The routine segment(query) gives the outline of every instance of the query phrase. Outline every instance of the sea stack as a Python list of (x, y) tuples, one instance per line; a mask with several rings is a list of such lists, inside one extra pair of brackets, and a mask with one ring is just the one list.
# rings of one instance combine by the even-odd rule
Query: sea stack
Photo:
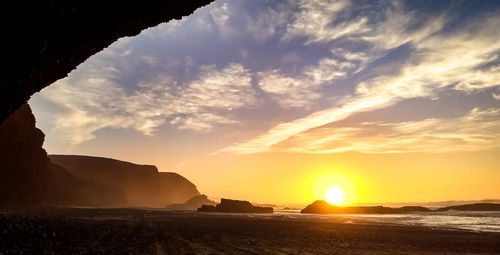
[(235, 200), (227, 199), (221, 199), (221, 203), (215, 206), (204, 205), (197, 210), (200, 212), (207, 212), (230, 213), (273, 213), (273, 207), (263, 207), (253, 206), (250, 202), (246, 201)]

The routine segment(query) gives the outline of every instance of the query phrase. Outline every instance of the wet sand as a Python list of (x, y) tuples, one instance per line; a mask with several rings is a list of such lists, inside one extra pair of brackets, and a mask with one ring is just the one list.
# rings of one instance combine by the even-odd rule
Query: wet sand
[(0, 213), (0, 254), (198, 254), (500, 254), (500, 233), (477, 232), (393, 225), (381, 225), (360, 221), (343, 222), (346, 219), (311, 220), (298, 218), (294, 219), (279, 216), (265, 217), (260, 216), (188, 213), (178, 213), (129, 209), (46, 209), (28, 212), (8, 212)]

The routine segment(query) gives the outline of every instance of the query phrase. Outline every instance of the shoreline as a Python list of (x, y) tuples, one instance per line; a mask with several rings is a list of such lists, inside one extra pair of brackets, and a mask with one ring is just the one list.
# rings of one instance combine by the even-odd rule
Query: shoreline
[(52, 253), (114, 254), (119, 253), (146, 254), (310, 254), (472, 254), (500, 254), (500, 233), (445, 229), (420, 226), (409, 226), (394, 224), (381, 224), (360, 220), (351, 220), (347, 223), (344, 218), (317, 219), (281, 217), (274, 215), (264, 216), (216, 214), (212, 213), (188, 213), (133, 209), (84, 209), (64, 208), (39, 211), (0, 213), (0, 238), (3, 246), (0, 250), (1, 254), (20, 253)]

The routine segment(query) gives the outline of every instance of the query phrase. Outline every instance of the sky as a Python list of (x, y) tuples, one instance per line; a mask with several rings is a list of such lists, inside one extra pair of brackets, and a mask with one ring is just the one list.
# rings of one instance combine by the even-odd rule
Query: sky
[(500, 198), (500, 28), (500, 1), (410, 1), (236, 0), (230, 1), (218, 0), (188, 16), (144, 30), (138, 36), (122, 38), (81, 64), (65, 78), (60, 80), (33, 96), (29, 102), (37, 119), (37, 125), (46, 135), (44, 147), (50, 154), (78, 154), (110, 157), (142, 164), (154, 164), (162, 171), (176, 171), (194, 182), (201, 192), (213, 197), (225, 197), (265, 203), (308, 203), (322, 198), (327, 185), (336, 185), (343, 188), (350, 203), (441, 201), (445, 200), (470, 200)]

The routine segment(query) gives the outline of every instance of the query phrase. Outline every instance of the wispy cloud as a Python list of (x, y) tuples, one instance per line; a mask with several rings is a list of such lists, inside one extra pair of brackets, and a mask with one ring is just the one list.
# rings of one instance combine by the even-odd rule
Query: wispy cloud
[(208, 132), (216, 125), (238, 123), (230, 118), (230, 113), (233, 109), (237, 109), (254, 104), (256, 100), (251, 85), (250, 73), (240, 64), (232, 63), (220, 70), (212, 65), (201, 67), (197, 79), (185, 84), (179, 84), (167, 75), (160, 74), (147, 80), (140, 81), (132, 92), (128, 92), (113, 79), (121, 74), (113, 69), (103, 69), (99, 63), (92, 63), (93, 68), (86, 69), (87, 73), (60, 80), (48, 90), (42, 92), (43, 96), (56, 103), (63, 105), (68, 109), (67, 113), (55, 116), (55, 120), (53, 132), (57, 133), (73, 144), (77, 144), (94, 138), (94, 131), (105, 127), (120, 128), (132, 128), (146, 135), (152, 135), (156, 129), (170, 119), (170, 123), (180, 129), (188, 129), (200, 132)]
[(369, 122), (349, 127), (321, 127), (297, 134), (282, 142), (273, 146), (273, 151), (286, 151), (306, 153), (326, 153), (350, 151), (356, 151), (368, 153), (428, 152), (437, 153), (455, 151), (471, 151), (491, 149), (500, 146), (500, 109), (490, 109), (482, 110), (475, 108), (464, 116), (450, 119), (440, 119), (432, 118), (419, 121), (413, 121), (394, 123)]
[(492, 93), (492, 97), (497, 100), (500, 100), (500, 94)]
[[(238, 131), (222, 144), (229, 146), (219, 151), (239, 153), (253, 153), (275, 150), (291, 139), (296, 139), (328, 124), (337, 122), (355, 114), (385, 108), (408, 99), (431, 98), (446, 104), (439, 98), (452, 91), (465, 97), (479, 94), (486, 91), (489, 102), (479, 105), (469, 105), (467, 109), (493, 107), (494, 99), (500, 100), (498, 92), (488, 88), (499, 85), (500, 75), (500, 29), (499, 10), (470, 15), (458, 21), (455, 6), (461, 7), (461, 3), (431, 11), (408, 5), (403, 1), (322, 1), (318, 0), (252, 1), (226, 1), (222, 0), (200, 9), (193, 15), (145, 31), (135, 38), (124, 38), (90, 59), (70, 75), (43, 91), (43, 96), (64, 109), (44, 118), (53, 121), (51, 128), (58, 138), (77, 144), (93, 139), (97, 130), (109, 127), (133, 129), (144, 135), (155, 135), (160, 128), (177, 129), (199, 132), (209, 132), (223, 125), (234, 125)], [(312, 146), (304, 141), (302, 149), (296, 144), (294, 150), (305, 152)], [(344, 136), (346, 130), (358, 130), (357, 125), (340, 130), (338, 136)], [(193, 132), (175, 132), (188, 137)], [(254, 139), (247, 140), (251, 134), (257, 134)], [(325, 147), (311, 152), (330, 150)], [(378, 129), (384, 123), (376, 123)]]
[[(308, 107), (312, 101), (320, 97), (319, 89), (327, 85), (332, 85), (333, 80), (346, 77), (348, 71), (353, 71), (358, 65), (357, 59), (352, 59), (355, 61), (345, 60), (338, 60), (334, 58), (324, 58), (319, 60), (317, 64), (304, 67), (299, 75), (293, 77), (282, 74), (278, 69), (258, 73), (259, 83), (260, 88), (267, 93), (283, 108)], [(353, 58), (360, 57), (361, 55), (354, 55)]]
[[(434, 96), (439, 89), (452, 86), (456, 89), (466, 91), (479, 90), (499, 85), (500, 74), (498, 65), (481, 68), (492, 61), (500, 49), (500, 42), (496, 39), (500, 38), (500, 32), (497, 28), (500, 24), (497, 13), (475, 20), (455, 33), (447, 33), (443, 35), (434, 34), (437, 28), (441, 28), (444, 20), (441, 16), (429, 22), (435, 24), (431, 28), (422, 30), (417, 29), (412, 30), (414, 34), (409, 37), (407, 32), (400, 35), (399, 39), (393, 36), (387, 39), (383, 37), (373, 37), (369, 42), (379, 45), (392, 46), (402, 44), (394, 42), (411, 43), (415, 51), (398, 73), (394, 75), (382, 75), (359, 84), (354, 95), (348, 96), (341, 100), (342, 105), (314, 113), (304, 118), (277, 125), (264, 134), (247, 142), (224, 148), (220, 152), (253, 153), (272, 150), (272, 146), (281, 142), (292, 136), (310, 129), (341, 120), (357, 112), (379, 109), (393, 104), (407, 98), (426, 97)], [(390, 18), (396, 16), (398, 20), (402, 15), (391, 15), (386, 23), (395, 24)], [(414, 38), (415, 42), (407, 40), (408, 38)]]
[[(296, 1), (296, 8), (300, 8), (300, 11), (295, 14), (294, 21), (287, 26), (286, 31), (282, 39), (286, 41), (298, 37), (306, 37), (307, 39), (306, 44), (321, 42), (327, 42), (341, 37), (345, 35), (350, 35), (354, 33), (361, 34), (367, 31), (366, 21), (367, 21), (366, 17), (360, 17), (353, 20), (341, 21), (337, 19), (339, 13), (346, 9), (351, 5), (350, 1), (300, 0), (302, 1)], [(338, 23), (334, 26), (330, 25), (335, 22)]]

